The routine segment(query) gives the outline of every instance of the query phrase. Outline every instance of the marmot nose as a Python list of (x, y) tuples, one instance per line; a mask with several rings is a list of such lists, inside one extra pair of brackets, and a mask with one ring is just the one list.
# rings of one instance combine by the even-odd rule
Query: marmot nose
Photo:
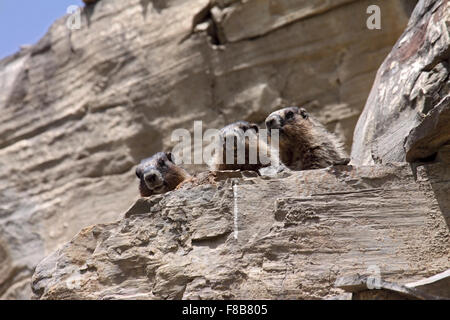
[(266, 119), (265, 124), (266, 122), (266, 127), (270, 129), (279, 127), (280, 126), (280, 122), (278, 118), (275, 116), (270, 116)]
[(151, 174), (147, 174), (145, 177), (145, 180), (151, 183), (155, 182), (156, 180), (156, 174), (152, 173), (149, 173)]

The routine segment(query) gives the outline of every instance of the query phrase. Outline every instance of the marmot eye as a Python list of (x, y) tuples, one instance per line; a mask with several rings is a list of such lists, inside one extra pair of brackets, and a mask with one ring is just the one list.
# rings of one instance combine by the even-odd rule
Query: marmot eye
[(165, 160), (163, 159), (159, 159), (158, 162), (159, 167), (160, 166), (164, 166), (165, 164)]
[(308, 119), (308, 112), (307, 114), (306, 110), (302, 109), (300, 112), (301, 115), (304, 119)]
[(290, 119), (294, 117), (294, 113), (291, 111), (289, 111), (286, 115), (286, 119)]

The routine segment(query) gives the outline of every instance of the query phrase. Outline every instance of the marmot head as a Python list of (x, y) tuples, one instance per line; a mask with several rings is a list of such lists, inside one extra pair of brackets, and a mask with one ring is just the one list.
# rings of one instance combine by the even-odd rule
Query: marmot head
[[(259, 129), (258, 125), (256, 124), (245, 121), (237, 121), (221, 129), (219, 135), (220, 140), (219, 143), (221, 148), (222, 154), (218, 154), (214, 160), (216, 163), (212, 164), (215, 170), (253, 170), (255, 171), (262, 167), (259, 160), (259, 152), (260, 142), (258, 137)], [(232, 152), (234, 156), (232, 163), (228, 163), (226, 155), (227, 153), (227, 145), (228, 147), (228, 152)], [(251, 154), (253, 152), (256, 156), (255, 160)], [(241, 154), (238, 152), (245, 152), (245, 154)]]
[(140, 189), (141, 196), (146, 197), (156, 194), (161, 194), (173, 190), (190, 175), (183, 169), (175, 164), (171, 153), (159, 152), (151, 157), (143, 160), (141, 162), (136, 169), (136, 174), (140, 181), (139, 189)]
[(280, 145), (286, 144), (292, 141), (296, 143), (305, 139), (309, 139), (308, 135), (310, 135), (313, 124), (308, 112), (303, 108), (293, 106), (291, 107), (284, 108), (270, 114), (265, 121), (269, 136), (272, 129), (278, 129), (279, 133)]
[(266, 126), (269, 132), (273, 129), (278, 129), (280, 133), (280, 136), (284, 135), (288, 135), (293, 129), (308, 123), (310, 118), (309, 115), (305, 109), (294, 106), (290, 107), (284, 108), (270, 114), (265, 120)]
[(292, 161), (293, 154), (302, 149), (298, 152), (305, 152), (309, 147), (313, 139), (312, 134), (312, 129), (313, 125), (312, 120), (306, 110), (295, 106), (284, 108), (270, 114), (265, 121), (269, 136), (273, 133), (271, 131), (275, 129), (279, 130), (279, 143), (278, 147), (280, 152), (280, 158), (285, 165), (289, 166)]
[[(241, 141), (242, 138), (243, 140), (244, 134), (254, 134), (256, 135), (259, 131), (259, 128), (257, 124), (246, 122), (248, 121), (237, 121), (226, 126), (220, 130), (220, 135), (221, 141), (225, 143), (227, 139), (234, 139), (236, 143), (236, 141)], [(240, 140), (235, 140), (238, 139)]]

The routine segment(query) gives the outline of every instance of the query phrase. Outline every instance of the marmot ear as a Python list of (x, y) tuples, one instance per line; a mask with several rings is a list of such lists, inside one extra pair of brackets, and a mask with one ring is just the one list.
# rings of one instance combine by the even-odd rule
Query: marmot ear
[(305, 119), (308, 119), (309, 117), (309, 115), (307, 111), (305, 110), (307, 109), (301, 108), (299, 110), (300, 115)]
[(166, 157), (167, 155), (168, 160), (174, 163), (174, 158), (172, 153), (170, 152), (166, 152)]

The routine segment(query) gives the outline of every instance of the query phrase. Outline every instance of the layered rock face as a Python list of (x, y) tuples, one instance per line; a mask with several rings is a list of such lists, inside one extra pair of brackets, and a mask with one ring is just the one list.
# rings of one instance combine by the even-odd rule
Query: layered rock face
[[(406, 26), (411, 1), (279, 1), (259, 0), (245, 1), (169, 0), (165, 1), (107, 0), (88, 5), (81, 13), (81, 29), (72, 30), (67, 27), (67, 16), (56, 22), (38, 44), (0, 62), (0, 287), (0, 299), (30, 298), (30, 278), (37, 263), (85, 226), (115, 221), (139, 197), (132, 166), (142, 158), (172, 146), (170, 135), (175, 128), (192, 129), (193, 120), (204, 120), (204, 126), (217, 128), (238, 119), (260, 122), (284, 100), (308, 105), (311, 112), (351, 145), (354, 124), (361, 111), (378, 67)], [(375, 2), (382, 9), (382, 30), (366, 29), (366, 8)]]
[(353, 274), (376, 274), (381, 280), (406, 283), (442, 272), (450, 268), (450, 232), (434, 191), (436, 175), (449, 181), (450, 173), (446, 165), (436, 164), (418, 167), (416, 182), (409, 166), (405, 165), (360, 167), (344, 166), (299, 172), (283, 178), (227, 178), (226, 173), (217, 185), (205, 185), (139, 200), (120, 221), (85, 228), (68, 243), (40, 263), (33, 277), (33, 289), (37, 298), (46, 299), (293, 299), (346, 298), (344, 291), (334, 286), (336, 279)]
[[(69, 242), (43, 260), (36, 268), (32, 283), (34, 297), (40, 299), (347, 299), (352, 291), (354, 299), (449, 298), (450, 252), (450, 206), (448, 198), (450, 183), (449, 149), (447, 144), (447, 78), (445, 71), (447, 49), (425, 50), (414, 41), (400, 40), (387, 62), (403, 44), (402, 54), (415, 57), (408, 66), (394, 64), (389, 77), (383, 79), (386, 62), (381, 68), (373, 91), (355, 134), (354, 161), (381, 161), (384, 165), (356, 166), (338, 166), (317, 170), (295, 172), (269, 178), (240, 173), (221, 172), (217, 183), (185, 188), (165, 194), (138, 200), (119, 221), (84, 228)], [(377, 117), (370, 118), (371, 111), (382, 108), (383, 104), (369, 105), (374, 97), (397, 97), (388, 90), (407, 90), (403, 87), (393, 88), (421, 65), (422, 59), (434, 61), (428, 68), (430, 73), (416, 78), (417, 92), (413, 105), (405, 104), (395, 117), (385, 118), (381, 110)], [(447, 2), (422, 0), (419, 4), (405, 34), (424, 24), (431, 26), (437, 21), (446, 21), (448, 17)], [(230, 44), (240, 41), (238, 29), (232, 23), (227, 27), (227, 14), (218, 19), (223, 23), (207, 31), (216, 35), (214, 42)], [(400, 120), (415, 113), (418, 105), (430, 111), (416, 122), (404, 120), (403, 144), (399, 144), (394, 130), (402, 137)], [(447, 29), (433, 29), (437, 33), (429, 43), (439, 47)], [(370, 160), (359, 145), (366, 137), (373, 137), (379, 147), (371, 147), (371, 140), (367, 140)], [(381, 128), (390, 133), (391, 138), (382, 143), (376, 135)], [(370, 290), (367, 280), (369, 276), (379, 280), (379, 290)], [(242, 31), (246, 36), (259, 39), (255, 32), (266, 33), (262, 28)], [(394, 160), (408, 160), (414, 164), (393, 164)], [(378, 157), (370, 152), (390, 149)], [(396, 108), (396, 99), (385, 108)], [(428, 33), (424, 31), (421, 35), (427, 40)]]
[(445, 0), (426, 0), (419, 3), (411, 18), (407, 29), (400, 38), (379, 70), (373, 87), (362, 115), (355, 130), (352, 152), (353, 163), (359, 164), (388, 163), (402, 161), (412, 162), (433, 160), (437, 157), (449, 161), (448, 152), (450, 141), (450, 3)]

